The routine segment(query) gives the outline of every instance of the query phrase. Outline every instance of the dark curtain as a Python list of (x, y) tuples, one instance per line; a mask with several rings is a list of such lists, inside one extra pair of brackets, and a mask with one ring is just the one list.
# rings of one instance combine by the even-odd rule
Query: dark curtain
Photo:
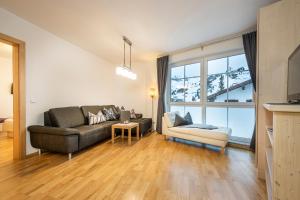
[(157, 119), (156, 130), (158, 133), (162, 133), (162, 118), (165, 111), (165, 91), (166, 87), (168, 70), (168, 66), (169, 56), (165, 56), (157, 59), (157, 74), (158, 90), (159, 99), (158, 97)]
[[(249, 68), (250, 74), (254, 89), (256, 92), (256, 61), (257, 43), (257, 31), (249, 33), (243, 35), (243, 44), (247, 62)], [(256, 125), (255, 123), (253, 134), (251, 139), (250, 148), (253, 151), (255, 151), (256, 141)]]

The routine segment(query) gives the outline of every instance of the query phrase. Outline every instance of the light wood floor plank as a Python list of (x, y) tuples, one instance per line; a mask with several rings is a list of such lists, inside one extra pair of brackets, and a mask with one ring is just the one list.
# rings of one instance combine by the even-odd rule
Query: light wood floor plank
[(256, 178), (256, 169), (253, 162), (254, 155), (250, 152), (243, 150), (229, 148), (225, 154), (193, 144), (186, 144), (186, 142), (166, 141), (161, 135), (152, 134), (129, 146), (119, 140), (113, 145), (109, 142), (99, 144), (75, 155), (72, 160), (68, 160), (67, 155), (44, 153), (40, 156), (34, 156), (22, 161), (12, 161), (12, 149), (8, 149), (13, 140), (0, 138), (0, 199), (43, 199), (47, 200), (68, 199), (150, 199), (163, 199), (182, 200), (186, 199), (235, 200), (248, 200), (266, 199), (266, 189), (264, 183)]

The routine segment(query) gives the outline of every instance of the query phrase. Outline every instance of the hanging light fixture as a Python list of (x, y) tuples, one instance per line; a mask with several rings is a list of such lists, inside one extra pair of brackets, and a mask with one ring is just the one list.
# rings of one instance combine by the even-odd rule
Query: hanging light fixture
[[(124, 46), (123, 50), (124, 48), (123, 61), (123, 65), (117, 67), (116, 70), (116, 74), (133, 80), (136, 80), (137, 76), (132, 70), (131, 67), (131, 49), (132, 43), (129, 39), (124, 36), (123, 37)], [(125, 53), (126, 47), (125, 49), (126, 43), (129, 46), (130, 54), (129, 68), (127, 65), (126, 67)]]

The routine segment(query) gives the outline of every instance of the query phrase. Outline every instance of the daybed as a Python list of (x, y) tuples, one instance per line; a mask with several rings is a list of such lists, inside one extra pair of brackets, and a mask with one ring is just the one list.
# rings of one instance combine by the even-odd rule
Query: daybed
[(162, 134), (166, 136), (166, 140), (168, 136), (193, 141), (216, 146), (221, 148), (221, 152), (223, 153), (228, 142), (229, 135), (231, 134), (231, 130), (230, 128), (220, 127), (215, 128), (217, 129), (208, 130), (210, 129), (197, 128), (189, 126), (180, 126), (174, 127), (175, 118), (176, 112), (168, 112), (170, 113), (165, 113), (162, 119)]

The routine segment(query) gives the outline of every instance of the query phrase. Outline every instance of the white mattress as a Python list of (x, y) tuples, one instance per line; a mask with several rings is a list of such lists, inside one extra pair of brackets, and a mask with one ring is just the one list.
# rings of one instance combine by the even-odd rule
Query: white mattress
[(217, 129), (210, 130), (206, 129), (193, 128), (181, 127), (174, 127), (170, 128), (167, 128), (171, 131), (178, 133), (182, 133), (195, 136), (207, 138), (212, 139), (227, 141), (228, 140), (228, 136), (231, 134), (231, 130), (230, 128), (220, 127)]

